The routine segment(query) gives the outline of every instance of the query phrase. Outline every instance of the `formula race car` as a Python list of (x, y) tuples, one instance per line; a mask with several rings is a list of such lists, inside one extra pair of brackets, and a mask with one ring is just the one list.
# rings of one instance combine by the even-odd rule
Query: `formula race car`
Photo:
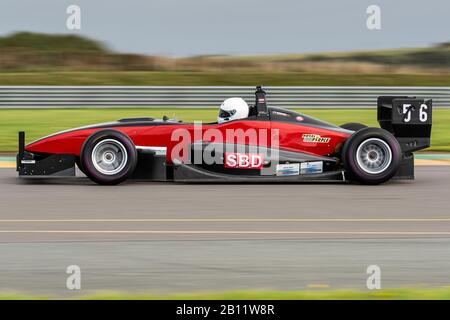
[[(17, 170), (20, 177), (43, 176), (75, 176), (75, 165), (88, 177), (98, 184), (111, 185), (120, 183), (128, 179), (136, 179), (154, 181), (197, 182), (279, 182), (328, 181), (352, 181), (364, 184), (379, 184), (391, 179), (414, 179), (414, 159), (413, 152), (430, 146), (432, 111), (432, 101), (409, 97), (382, 96), (377, 99), (378, 122), (381, 128), (371, 128), (358, 123), (350, 123), (338, 126), (289, 110), (267, 105), (265, 91), (257, 86), (255, 104), (249, 107), (245, 118), (215, 123), (187, 123), (173, 119), (132, 118), (78, 128), (56, 133), (25, 145), (25, 132), (19, 132), (19, 152), (17, 156)], [(220, 116), (230, 120), (236, 110), (220, 110)]]

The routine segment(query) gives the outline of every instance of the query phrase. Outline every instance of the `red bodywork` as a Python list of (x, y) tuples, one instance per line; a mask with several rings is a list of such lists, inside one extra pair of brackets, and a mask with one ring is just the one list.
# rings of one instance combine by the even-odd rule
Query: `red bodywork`
[[(323, 156), (334, 154), (338, 147), (352, 134), (347, 132), (330, 128), (311, 126), (306, 124), (271, 121), (257, 121), (244, 119), (221, 124), (203, 124), (194, 137), (194, 123), (165, 123), (131, 125), (118, 122), (110, 125), (100, 125), (96, 127), (79, 128), (49, 136), (28, 144), (24, 150), (34, 153), (59, 154), (72, 154), (79, 157), (84, 141), (96, 131), (107, 129), (114, 129), (122, 132), (129, 136), (136, 146), (145, 147), (167, 147), (167, 162), (172, 164), (171, 154), (172, 148), (179, 143), (190, 143), (200, 140), (204, 141), (236, 143), (235, 139), (227, 138), (227, 129), (250, 131), (256, 132), (258, 140), (255, 141), (247, 137), (245, 143), (267, 147), (271, 147), (271, 138), (265, 135), (271, 135), (278, 133), (280, 149)], [(313, 134), (325, 138), (330, 138), (327, 142), (304, 141), (303, 134)], [(190, 134), (190, 140), (176, 138), (177, 129), (183, 129)], [(216, 136), (219, 131), (223, 138)]]

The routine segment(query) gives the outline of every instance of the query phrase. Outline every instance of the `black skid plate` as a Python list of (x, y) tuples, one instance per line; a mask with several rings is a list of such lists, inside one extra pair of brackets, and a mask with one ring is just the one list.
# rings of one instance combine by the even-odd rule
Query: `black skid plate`
[(17, 170), (20, 176), (75, 176), (75, 158), (73, 155), (63, 154), (53, 154), (55, 155), (50, 155), (40, 160), (18, 158), (18, 163)]
[(345, 181), (345, 174), (343, 170), (324, 172), (324, 173), (296, 175), (290, 176), (284, 176), (268, 175), (264, 176), (260, 175), (235, 175), (213, 172), (197, 166), (188, 164), (178, 164), (174, 166), (174, 182), (214, 182), (218, 183), (225, 182), (244, 182), (249, 183), (253, 182), (258, 183), (285, 183), (327, 181)]

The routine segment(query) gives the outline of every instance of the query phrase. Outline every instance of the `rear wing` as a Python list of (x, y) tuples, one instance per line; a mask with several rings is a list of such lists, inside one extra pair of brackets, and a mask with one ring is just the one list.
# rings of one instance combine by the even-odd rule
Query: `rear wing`
[(428, 148), (430, 144), (432, 121), (432, 100), (426, 100), (413, 97), (399, 96), (380, 96), (377, 100), (377, 118), (381, 127), (394, 135), (397, 139), (401, 147), (404, 154), (408, 154), (423, 149)]

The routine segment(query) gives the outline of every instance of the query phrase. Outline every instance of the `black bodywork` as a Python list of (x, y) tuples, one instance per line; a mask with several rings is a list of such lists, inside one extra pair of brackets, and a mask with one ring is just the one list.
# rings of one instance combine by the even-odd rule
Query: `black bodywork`
[[(432, 123), (432, 100), (418, 99), (414, 97), (382, 96), (377, 99), (377, 117), (380, 127), (390, 132), (398, 141), (402, 150), (402, 159), (399, 170), (394, 178), (409, 179), (414, 179), (414, 157), (413, 152), (430, 147), (430, 142)], [(420, 110), (423, 105), (427, 106), (427, 117), (426, 121), (422, 121), (420, 117)], [(405, 113), (402, 106), (406, 104), (411, 104), (410, 109)], [(405, 122), (408, 116), (409, 120)]]

